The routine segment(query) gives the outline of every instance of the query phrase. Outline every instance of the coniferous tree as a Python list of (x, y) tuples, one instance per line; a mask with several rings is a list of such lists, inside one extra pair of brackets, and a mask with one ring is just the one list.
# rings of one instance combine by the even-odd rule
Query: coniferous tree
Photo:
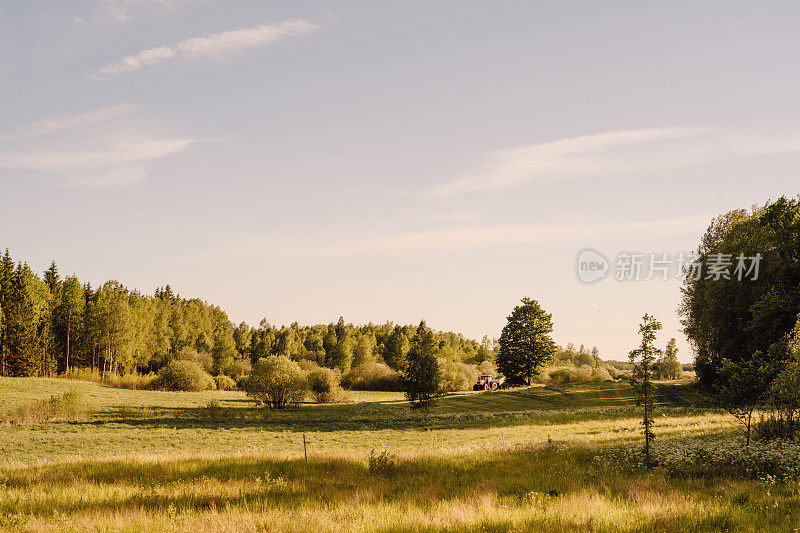
[(507, 323), (503, 328), (499, 342), (499, 349), (497, 357), (497, 368), (511, 384), (524, 384), (529, 385), (541, 366), (547, 362), (554, 355), (556, 348), (555, 343), (549, 334), (553, 331), (552, 320), (552, 315), (545, 312), (536, 300), (523, 297), (521, 305), (516, 306), (512, 312), (507, 318)]
[(411, 408), (428, 410), (431, 404), (438, 394), (441, 377), (439, 367), (436, 356), (437, 344), (434, 334), (426, 325), (423, 319), (417, 328), (416, 333), (412, 339), (411, 346), (406, 358), (406, 362), (403, 373), (403, 379), (407, 398), (411, 403)]
[(4, 376), (8, 375), (8, 360), (9, 342), (7, 324), (8, 326), (8, 314), (10, 307), (10, 303), (12, 296), (12, 287), (14, 268), (14, 263), (7, 248), (0, 262), (0, 305), (4, 310), (4, 322), (0, 329), (0, 375)]
[(652, 380), (656, 369), (655, 362), (662, 351), (654, 346), (656, 334), (661, 328), (661, 323), (649, 314), (645, 314), (639, 327), (639, 333), (642, 337), (640, 346), (629, 353), (629, 359), (633, 367), (630, 381), (637, 398), (637, 404), (643, 406), (643, 431), (645, 438), (644, 454), (646, 466), (651, 466), (651, 442), (654, 437), (652, 430), (653, 420), (653, 410), (655, 398), (655, 388)]
[(37, 311), (31, 277), (28, 273), (27, 266), (19, 265), (15, 270), (11, 282), (11, 293), (7, 311), (8, 355), (8, 374), (12, 376), (35, 376), (38, 372), (40, 366), (37, 351)]

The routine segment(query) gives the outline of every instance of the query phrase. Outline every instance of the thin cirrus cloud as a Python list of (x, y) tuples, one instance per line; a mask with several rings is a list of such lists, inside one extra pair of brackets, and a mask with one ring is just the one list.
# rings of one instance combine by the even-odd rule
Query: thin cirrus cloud
[(496, 151), (488, 154), (486, 165), (480, 171), (436, 187), (433, 192), (437, 196), (449, 197), (477, 191), (500, 191), (529, 182), (549, 180), (563, 180), (626, 175), (633, 173), (657, 172), (674, 168), (702, 164), (736, 158), (800, 151), (800, 135), (769, 137), (741, 134), (714, 128), (696, 128), (659, 128), (615, 131), (569, 138), (507, 150)]
[(8, 140), (55, 133), (68, 129), (78, 128), (107, 121), (133, 113), (142, 109), (142, 105), (125, 103), (105, 107), (83, 113), (64, 115), (52, 117), (35, 122), (15, 133), (4, 136), (0, 136), (0, 140)]
[(169, 7), (176, 3), (176, 0), (99, 0), (102, 5), (106, 6), (113, 19), (119, 22), (125, 22), (132, 19), (132, 9), (139, 6), (146, 6)]
[(2, 138), (6, 147), (0, 150), (0, 169), (35, 173), (50, 179), (57, 185), (69, 187), (111, 187), (141, 182), (147, 178), (150, 166), (157, 160), (184, 150), (199, 139), (171, 135), (160, 127), (134, 120), (129, 116), (142, 108), (135, 104), (120, 104), (77, 114), (54, 117), (33, 123), (16, 133)]
[(534, 244), (591, 239), (611, 235), (675, 235), (702, 233), (713, 215), (690, 215), (681, 217), (653, 220), (614, 221), (599, 223), (566, 225), (554, 224), (480, 225), (473, 224), (452, 226), (402, 233), (394, 233), (348, 238), (303, 238), (287, 239), (255, 237), (237, 239), (226, 244), (226, 256), (267, 256), (284, 259), (288, 258), (311, 259), (362, 256), (403, 256), (432, 253), (461, 252), (527, 244)]
[(249, 28), (229, 31), (183, 40), (171, 45), (165, 45), (143, 50), (107, 65), (90, 77), (102, 79), (108, 76), (131, 72), (170, 60), (181, 58), (208, 58), (221, 57), (274, 42), (287, 37), (304, 35), (319, 29), (318, 25), (306, 19), (297, 18), (270, 25), (261, 25)]

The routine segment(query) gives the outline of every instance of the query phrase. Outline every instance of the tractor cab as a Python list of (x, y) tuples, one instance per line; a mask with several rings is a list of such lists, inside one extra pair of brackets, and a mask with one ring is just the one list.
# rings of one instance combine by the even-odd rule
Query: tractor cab
[(490, 375), (480, 375), (476, 383), (473, 387), (473, 390), (477, 391), (482, 390), (496, 390), (500, 385), (499, 381), (495, 379)]

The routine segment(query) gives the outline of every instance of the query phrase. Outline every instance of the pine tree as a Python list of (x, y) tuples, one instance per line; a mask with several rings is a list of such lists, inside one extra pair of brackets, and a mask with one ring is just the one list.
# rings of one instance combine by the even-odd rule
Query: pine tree
[(55, 261), (51, 261), (50, 267), (45, 271), (44, 276), (44, 280), (47, 285), (49, 290), (51, 294), (55, 296), (60, 295), (61, 287), (61, 282), (57, 267)]
[(642, 423), (645, 440), (644, 453), (646, 467), (652, 466), (651, 455), (651, 442), (654, 437), (652, 430), (655, 389), (652, 379), (655, 368), (655, 362), (662, 351), (654, 346), (656, 334), (662, 327), (661, 323), (649, 314), (645, 314), (639, 327), (639, 333), (642, 338), (640, 346), (629, 353), (629, 359), (633, 367), (630, 382), (635, 392), (637, 399), (637, 405), (642, 405), (644, 410)]
[(515, 307), (511, 315), (507, 317), (507, 324), (503, 328), (499, 342), (499, 351), (497, 357), (497, 368), (511, 384), (529, 384), (541, 366), (551, 358), (555, 352), (556, 346), (550, 335), (553, 329), (552, 322), (552, 315), (547, 313), (542, 309), (537, 301), (523, 298), (522, 304)]
[(4, 321), (0, 328), (0, 375), (4, 376), (8, 375), (8, 358), (9, 344), (7, 324), (8, 324), (8, 315), (12, 291), (12, 286), (14, 267), (14, 263), (7, 248), (0, 262), (0, 305), (4, 310)]
[(435, 337), (431, 329), (427, 327), (423, 319), (417, 328), (416, 333), (412, 339), (411, 347), (407, 355), (403, 376), (407, 399), (411, 402), (412, 409), (422, 409), (427, 411), (439, 392), (439, 387), (441, 378), (437, 360), (435, 355), (437, 344)]
[(19, 265), (14, 272), (11, 282), (10, 300), (7, 306), (8, 374), (12, 376), (35, 376), (39, 369), (39, 359), (37, 355), (37, 321), (36, 310), (31, 280), (26, 271), (27, 267)]

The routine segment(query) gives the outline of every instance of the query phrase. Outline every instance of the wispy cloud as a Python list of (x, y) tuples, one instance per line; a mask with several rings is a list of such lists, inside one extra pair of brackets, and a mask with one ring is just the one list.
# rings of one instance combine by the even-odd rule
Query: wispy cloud
[(228, 244), (225, 253), (237, 256), (265, 256), (281, 258), (323, 258), (361, 256), (402, 256), (436, 252), (441, 253), (492, 249), (508, 246), (576, 240), (584, 241), (608, 235), (667, 235), (691, 233), (702, 233), (713, 215), (692, 215), (681, 217), (657, 220), (636, 220), (574, 225), (554, 224), (479, 225), (452, 226), (412, 232), (387, 234), (347, 238), (333, 237), (329, 238), (319, 237), (287, 239), (254, 237), (236, 239)]
[(147, 66), (152, 66), (167, 60), (183, 57), (190, 58), (199, 58), (220, 57), (267, 44), (287, 37), (304, 35), (318, 29), (318, 25), (306, 19), (297, 18), (270, 25), (263, 25), (183, 40), (171, 45), (164, 45), (144, 50), (128, 56), (116, 62), (108, 64), (91, 77), (102, 79), (106, 76), (134, 71)]
[(16, 133), (0, 137), (0, 141), (54, 133), (73, 128), (83, 127), (117, 118), (141, 110), (142, 106), (135, 104), (118, 104), (86, 112), (75, 114), (56, 116), (32, 123)]
[(442, 197), (477, 191), (503, 190), (522, 183), (535, 181), (603, 177), (658, 171), (683, 166), (700, 164), (738, 157), (763, 155), (800, 150), (800, 135), (767, 138), (733, 133), (711, 128), (656, 128), (636, 130), (624, 130), (570, 138), (508, 150), (498, 151), (488, 154), (486, 167), (476, 173), (450, 182), (436, 188), (434, 192)]
[(125, 116), (141, 109), (137, 104), (121, 104), (78, 114), (56, 117), (33, 123), (19, 133), (3, 139), (9, 147), (0, 149), (0, 168), (38, 173), (51, 178), (59, 185), (70, 186), (105, 187), (140, 182), (147, 178), (149, 166), (156, 160), (181, 151), (198, 139), (170, 135), (161, 128), (131, 120)]
[(153, 6), (168, 7), (174, 4), (176, 0), (100, 0), (100, 3), (106, 6), (109, 12), (114, 19), (119, 22), (125, 22), (132, 19), (131, 9), (137, 6), (149, 5)]

